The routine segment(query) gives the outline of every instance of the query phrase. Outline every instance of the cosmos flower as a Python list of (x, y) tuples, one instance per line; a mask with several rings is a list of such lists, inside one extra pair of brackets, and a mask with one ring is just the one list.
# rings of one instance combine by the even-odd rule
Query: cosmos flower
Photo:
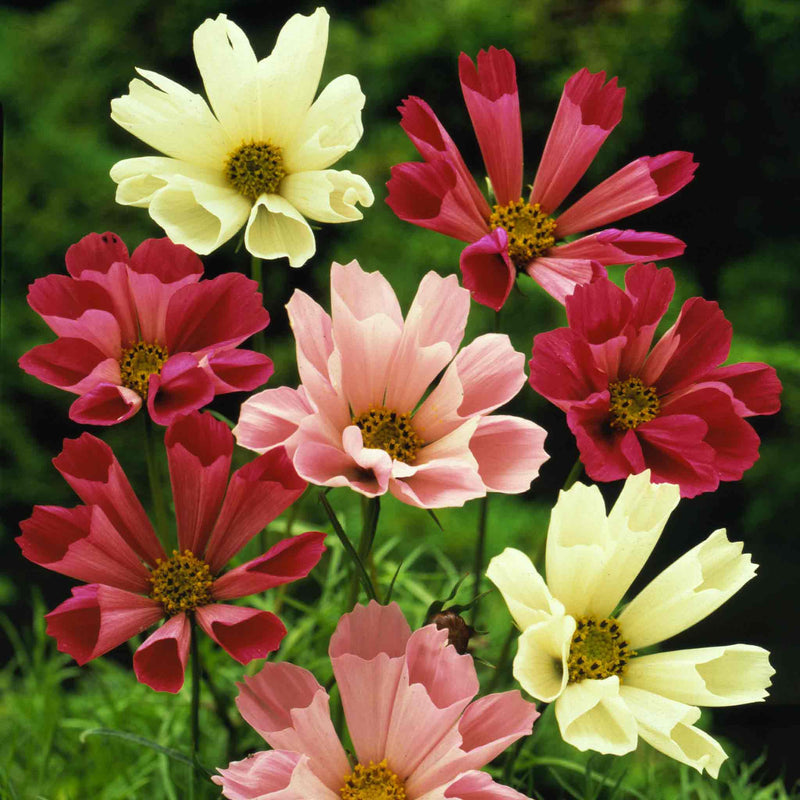
[(120, 160), (111, 170), (111, 177), (118, 185), (116, 199), (121, 204), (146, 208), (171, 239), (203, 255), (212, 252), (245, 226), (244, 245), (251, 254), (264, 260), (287, 256), (292, 267), (299, 267), (315, 253), (314, 233), (306, 220), (330, 223), (350, 222), (363, 218), (355, 203), (370, 207), (374, 199), (371, 189), (361, 176), (328, 168), (356, 146), (362, 134), (361, 111), (365, 101), (357, 79), (350, 75), (337, 76), (314, 101), (326, 52), (329, 16), (323, 7), (308, 16), (296, 14), (283, 26), (271, 56), (258, 61), (243, 31), (223, 15), (205, 21), (194, 33), (194, 53), (209, 101), (157, 73), (138, 69), (144, 80), (133, 79), (127, 95), (113, 100), (111, 116), (120, 126), (165, 155)]
[(563, 739), (579, 749), (619, 755), (635, 750), (639, 737), (670, 757), (715, 776), (727, 755), (713, 738), (693, 724), (700, 718), (700, 706), (727, 706), (763, 701), (773, 673), (766, 649), (742, 644), (694, 649), (641, 653), (697, 623), (719, 607), (755, 575), (756, 567), (738, 542), (729, 542), (724, 530), (717, 530), (658, 575), (621, 610), (615, 610), (652, 551), (680, 495), (675, 485), (650, 483), (648, 471), (629, 478), (608, 517), (599, 488), (578, 483), (562, 494), (552, 512), (546, 547), (546, 584), (528, 557), (512, 547), (491, 560), (487, 574), (501, 592), (521, 632), (512, 673), (530, 695), (545, 702), (555, 702), (555, 713)]
[(145, 240), (130, 257), (125, 244), (113, 233), (88, 235), (67, 250), (66, 263), (69, 276), (51, 275), (36, 280), (29, 288), (28, 303), (59, 337), (55, 342), (35, 347), (19, 359), (20, 367), (44, 382), (78, 395), (69, 412), (70, 419), (81, 424), (110, 425), (129, 419), (146, 404), (151, 419), (165, 426), (178, 416), (205, 406), (218, 394), (251, 390), (266, 383), (274, 368), (267, 356), (236, 348), (246, 339), (270, 323), (255, 282), (235, 273), (202, 282), (203, 265), (193, 252), (166, 239)]
[[(507, 335), (487, 333), (459, 351), (470, 307), (469, 292), (459, 287), (455, 276), (443, 278), (431, 271), (423, 278), (405, 321), (392, 288), (380, 272), (365, 273), (355, 261), (331, 266), (332, 316), (302, 291), (296, 290), (287, 306), (297, 345), (297, 361), (302, 384), (297, 390), (286, 387), (258, 393), (245, 401), (234, 433), (239, 444), (260, 453), (284, 445), (300, 476), (312, 483), (325, 486), (347, 486), (371, 498), (389, 492), (405, 503), (424, 508), (458, 506), (489, 491), (516, 493), (526, 491), (547, 456), (543, 448), (545, 432), (527, 419), (490, 413), (516, 395), (524, 381), (524, 357), (514, 350)], [(426, 392), (441, 372), (441, 378), (426, 397)]]
[(177, 692), (183, 684), (193, 622), (243, 665), (276, 649), (287, 631), (278, 617), (269, 612), (230, 604), (226, 601), (260, 592), (305, 577), (324, 552), (324, 533), (310, 532), (278, 542), (264, 554), (223, 574), (224, 565), (255, 535), (297, 499), (306, 487), (282, 450), (275, 450), (235, 471), (228, 482), (234, 440), (227, 426), (208, 415), (194, 412), (177, 420), (167, 429), (166, 442), (178, 534), (178, 548), (168, 557), (113, 452), (105, 443), (87, 433), (68, 441), (53, 464), (86, 504), (71, 508), (35, 506), (32, 517), (21, 523), (22, 535), (16, 539), (26, 558), (49, 569), (89, 583), (72, 589), (72, 596), (47, 615), (47, 633), (56, 638), (59, 650), (68, 653), (81, 665), (105, 653), (166, 617), (166, 621), (134, 652), (133, 665), (138, 680), (159, 691)]
[(754, 415), (773, 414), (779, 410), (781, 385), (773, 368), (763, 363), (722, 364), (729, 354), (733, 329), (716, 303), (697, 297), (686, 300), (675, 323), (651, 349), (654, 332), (666, 312), (676, 287), (672, 272), (666, 268), (658, 269), (652, 264), (638, 264), (626, 270), (624, 291), (605, 278), (579, 288), (565, 301), (569, 326), (535, 336), (530, 368), (530, 386), (565, 411), (588, 476), (597, 481), (612, 481), (650, 468), (654, 482), (678, 483), (685, 498), (716, 489), (721, 481), (739, 480), (757, 459), (760, 439), (746, 419)]
[(407, 98), (400, 108), (403, 128), (425, 161), (393, 166), (387, 202), (399, 218), (469, 243), (459, 259), (464, 283), (476, 301), (499, 311), (504, 304), (519, 272), (525, 272), (561, 303), (576, 287), (605, 274), (604, 265), (672, 257), (682, 254), (685, 244), (671, 235), (609, 228), (567, 243), (555, 244), (561, 239), (612, 223), (663, 201), (691, 181), (697, 165), (689, 152), (671, 151), (654, 157), (644, 156), (628, 164), (560, 213), (555, 213), (584, 174), (611, 130), (620, 122), (625, 89), (619, 88), (615, 77), (607, 83), (605, 72), (593, 74), (584, 68), (567, 80), (528, 198), (522, 197), (523, 175), (522, 134), (515, 64), (510, 52), (493, 48), (479, 53), (476, 66), (464, 52), (459, 58), (461, 90), (478, 140), (494, 198), (493, 206), (487, 202), (468, 170), (456, 146), (427, 103), (416, 97)]
[(479, 687), (471, 655), (460, 655), (447, 642), (447, 632), (430, 625), (412, 632), (396, 602), (382, 607), (372, 600), (367, 607), (358, 606), (340, 619), (330, 643), (329, 652), (355, 754), (354, 763), (349, 760), (330, 718), (328, 694), (309, 671), (288, 663), (267, 663), (254, 677), (246, 677), (236, 703), (243, 717), (274, 748), (230, 765), (213, 778), (229, 800), (361, 800), (366, 799), (411, 800), (455, 798), (473, 800), (525, 800), (525, 796), (494, 781), (479, 769), (524, 735), (530, 734), (537, 715), (534, 705), (522, 699), (518, 690), (492, 694), (471, 702)]

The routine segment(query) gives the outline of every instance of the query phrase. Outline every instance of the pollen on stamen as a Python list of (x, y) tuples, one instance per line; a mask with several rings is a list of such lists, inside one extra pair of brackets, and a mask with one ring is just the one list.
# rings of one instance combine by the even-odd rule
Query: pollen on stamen
[(615, 675), (623, 675), (629, 661), (636, 653), (622, 637), (619, 624), (615, 618), (596, 618), (589, 615), (576, 619), (576, 629), (571, 641), (568, 659), (569, 683), (590, 679), (599, 680)]
[(156, 566), (152, 571), (149, 580), (152, 586), (150, 597), (160, 603), (165, 613), (169, 616), (188, 611), (192, 611), (201, 606), (211, 603), (213, 599), (212, 594), (213, 579), (208, 564), (195, 556), (189, 549), (181, 553), (175, 549), (168, 560), (157, 559)]
[(254, 202), (262, 195), (276, 192), (286, 174), (283, 162), (282, 149), (268, 141), (244, 143), (229, 155), (224, 166), (225, 177), (229, 184), (243, 196)]
[(399, 776), (388, 767), (387, 760), (383, 759), (377, 764), (372, 761), (367, 765), (357, 764), (352, 773), (346, 776), (339, 795), (343, 800), (406, 800), (407, 796), (404, 785)]
[(120, 376), (122, 385), (138, 393), (143, 399), (147, 399), (150, 375), (159, 374), (169, 355), (167, 349), (157, 343), (140, 341), (130, 347), (123, 349), (120, 361)]
[(362, 430), (363, 447), (381, 449), (388, 453), (392, 458), (409, 464), (413, 463), (417, 453), (424, 443), (413, 428), (409, 414), (402, 414), (382, 406), (376, 406), (357, 416), (352, 417), (352, 423)]
[(493, 230), (501, 227), (507, 232), (509, 257), (518, 269), (522, 269), (532, 260), (542, 255), (556, 243), (554, 233), (557, 221), (542, 211), (539, 203), (528, 203), (521, 199), (502, 205), (494, 205), (489, 223)]
[(619, 430), (630, 430), (645, 422), (655, 419), (660, 414), (660, 402), (655, 388), (646, 386), (639, 378), (630, 377), (625, 380), (612, 383), (609, 387), (610, 399), (610, 414), (609, 425), (613, 428)]

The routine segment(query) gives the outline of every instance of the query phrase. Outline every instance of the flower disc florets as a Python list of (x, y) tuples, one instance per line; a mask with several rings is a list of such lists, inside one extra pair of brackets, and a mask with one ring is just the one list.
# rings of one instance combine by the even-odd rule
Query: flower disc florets
[(636, 428), (639, 424), (655, 419), (660, 411), (660, 403), (655, 388), (647, 386), (638, 378), (629, 377), (625, 380), (612, 383), (609, 387), (610, 397), (610, 426), (618, 430), (628, 430)]
[(352, 773), (347, 776), (340, 792), (342, 800), (406, 800), (407, 795), (403, 783), (396, 774), (388, 768), (386, 758), (377, 764), (370, 761), (368, 767), (358, 763)]
[(170, 616), (183, 612), (190, 611), (212, 602), (212, 589), (213, 580), (207, 563), (195, 557), (191, 551), (187, 549), (182, 553), (174, 550), (171, 558), (166, 560), (158, 559), (149, 579), (153, 587), (149, 596), (162, 605), (164, 612)]
[(263, 194), (275, 193), (286, 173), (283, 164), (282, 149), (276, 146), (268, 142), (252, 142), (243, 144), (231, 153), (225, 164), (225, 178), (243, 196), (254, 202)]
[(555, 244), (554, 231), (556, 227), (556, 221), (541, 210), (539, 203), (530, 204), (521, 199), (504, 205), (495, 205), (490, 216), (490, 226), (492, 230), (502, 227), (506, 231), (508, 238), (508, 250), (511, 260), (518, 269), (522, 269), (533, 259), (542, 255)]
[(598, 680), (623, 673), (630, 658), (636, 654), (622, 637), (618, 622), (613, 618), (596, 619), (590, 616), (577, 619), (577, 626), (572, 638), (568, 660), (569, 682), (573, 683), (588, 679)]
[(143, 399), (147, 399), (150, 375), (159, 374), (169, 355), (167, 349), (159, 344), (140, 341), (131, 347), (123, 349), (120, 361), (120, 376), (122, 385), (137, 392)]
[(353, 424), (358, 426), (362, 430), (363, 447), (381, 449), (388, 453), (392, 458), (409, 464), (413, 463), (417, 453), (424, 443), (416, 433), (410, 421), (410, 414), (400, 414), (393, 410), (378, 405), (352, 419)]

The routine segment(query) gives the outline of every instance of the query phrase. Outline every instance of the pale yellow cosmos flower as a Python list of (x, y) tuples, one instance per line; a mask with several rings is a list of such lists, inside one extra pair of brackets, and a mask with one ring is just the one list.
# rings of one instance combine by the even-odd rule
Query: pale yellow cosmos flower
[(616, 503), (608, 516), (599, 488), (578, 483), (561, 494), (552, 512), (546, 547), (546, 583), (525, 554), (511, 547), (491, 560), (486, 574), (501, 592), (521, 633), (513, 668), (514, 676), (528, 693), (543, 702), (555, 702), (555, 713), (563, 739), (579, 749), (619, 755), (635, 750), (639, 737), (669, 756), (715, 777), (727, 755), (713, 738), (693, 725), (701, 715), (698, 706), (727, 706), (764, 700), (773, 673), (767, 650), (746, 644), (638, 654), (641, 650), (676, 635), (713, 612), (755, 575), (756, 567), (739, 543), (729, 541), (724, 530), (718, 530), (667, 568), (620, 611), (615, 610), (649, 556), (680, 496), (677, 485), (651, 484), (649, 471), (628, 478)]
[(205, 21), (194, 33), (194, 53), (210, 105), (199, 95), (154, 72), (136, 69), (145, 80), (133, 79), (127, 95), (111, 101), (111, 117), (119, 125), (165, 155), (120, 160), (110, 172), (117, 185), (116, 200), (122, 204), (146, 208), (171, 239), (203, 255), (212, 252), (245, 226), (244, 244), (252, 255), (265, 259), (287, 256), (292, 267), (299, 267), (315, 253), (314, 233), (306, 220), (335, 223), (355, 221), (363, 217), (356, 205), (371, 206), (375, 196), (362, 176), (328, 168), (356, 146), (362, 134), (361, 112), (365, 99), (357, 79), (350, 74), (334, 78), (315, 99), (327, 46), (329, 16), (323, 7), (308, 16), (294, 14), (283, 27), (271, 55), (258, 61), (244, 32), (223, 14)]

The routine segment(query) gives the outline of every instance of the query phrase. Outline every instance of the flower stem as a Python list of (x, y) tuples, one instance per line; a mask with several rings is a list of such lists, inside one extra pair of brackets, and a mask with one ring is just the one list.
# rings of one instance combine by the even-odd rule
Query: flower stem
[(158, 457), (156, 450), (156, 433), (154, 424), (145, 411), (142, 415), (144, 420), (145, 434), (144, 438), (148, 477), (150, 485), (151, 498), (156, 524), (157, 535), (165, 548), (169, 551), (167, 540), (169, 529), (166, 507), (166, 501), (163, 490), (163, 477), (159, 468)]
[[(362, 530), (359, 542), (358, 557), (362, 568), (366, 569), (376, 532), (380, 510), (380, 497), (362, 499)], [(359, 575), (354, 571), (351, 581), (347, 604), (348, 612), (355, 605), (358, 598), (358, 591)], [(374, 599), (377, 599), (377, 592), (373, 585)]]
[(475, 553), (474, 568), (474, 577), (471, 610), (471, 623), (473, 628), (477, 623), (479, 608), (479, 599), (481, 591), (481, 582), (485, 552), (485, 542), (487, 526), (489, 497), (487, 493), (481, 500)]
[(347, 553), (354, 563), (356, 580), (360, 579), (365, 590), (370, 599), (377, 599), (375, 590), (369, 576), (363, 563), (344, 530), (339, 522), (333, 509), (325, 495), (325, 490), (322, 490), (319, 495), (319, 500), (326, 512), (331, 522), (333, 528), (343, 545)]
[(200, 663), (197, 639), (197, 626), (193, 617), (191, 622), (190, 645), (191, 677), (191, 710), (190, 715), (192, 771), (189, 786), (189, 800), (195, 800), (196, 772), (199, 744), (199, 712), (200, 690)]
[(516, 626), (512, 624), (507, 635), (503, 642), (498, 660), (495, 666), (495, 670), (486, 689), (486, 695), (493, 692), (500, 680), (509, 658), (513, 641), (515, 636), (518, 632)]
[(561, 491), (565, 491), (571, 487), (581, 476), (583, 472), (583, 465), (579, 456), (576, 460), (567, 477)]
[[(251, 258), (251, 266), (250, 268), (251, 278), (257, 283), (259, 292), (262, 296), (262, 305), (264, 292), (263, 283), (262, 260), (254, 255)], [(266, 343), (264, 331), (262, 330), (255, 333), (253, 337), (253, 349), (262, 354), (266, 352)]]

